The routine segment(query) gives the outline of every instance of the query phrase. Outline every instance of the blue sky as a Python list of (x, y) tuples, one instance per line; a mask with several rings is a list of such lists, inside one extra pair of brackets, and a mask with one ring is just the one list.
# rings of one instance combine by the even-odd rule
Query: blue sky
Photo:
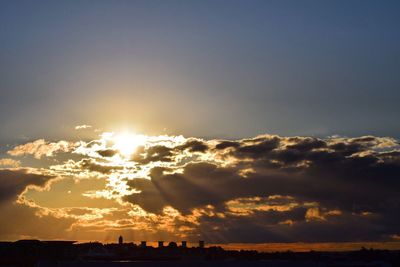
[(0, 11), (0, 120), (3, 126), (0, 136), (1, 143), (14, 142), (21, 137), (33, 139), (39, 136), (53, 139), (70, 133), (75, 125), (86, 123), (102, 129), (113, 129), (129, 126), (139, 132), (150, 134), (162, 133), (209, 137), (243, 137), (267, 132), (286, 135), (304, 135), (327, 136), (336, 134), (350, 136), (370, 134), (399, 137), (400, 127), (396, 122), (399, 112), (400, 59), (399, 2), (394, 1), (58, 1), (2, 1)]

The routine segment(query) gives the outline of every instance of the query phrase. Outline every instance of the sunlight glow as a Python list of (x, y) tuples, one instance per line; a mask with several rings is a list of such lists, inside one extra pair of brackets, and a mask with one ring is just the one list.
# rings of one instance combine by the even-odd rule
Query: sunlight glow
[(139, 135), (128, 133), (123, 133), (113, 137), (114, 146), (113, 147), (119, 151), (122, 156), (128, 157), (134, 153), (137, 147), (144, 144), (147, 138), (143, 135)]

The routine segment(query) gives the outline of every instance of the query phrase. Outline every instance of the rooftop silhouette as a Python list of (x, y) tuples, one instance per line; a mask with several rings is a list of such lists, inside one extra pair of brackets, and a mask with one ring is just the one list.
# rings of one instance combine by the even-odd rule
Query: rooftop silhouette
[[(117, 239), (117, 243), (103, 244), (99, 242), (80, 243), (68, 240), (45, 241), (35, 240), (20, 240), (13, 242), (0, 242), (0, 266), (57, 266), (61, 263), (65, 266), (93, 266), (94, 261), (97, 266), (137, 266), (169, 266), (172, 261), (174, 266), (188, 266), (201, 264), (201, 266), (271, 266), (305, 266), (337, 266), (345, 264), (347, 266), (399, 266), (400, 260), (400, 251), (377, 250), (362, 248), (358, 251), (338, 252), (319, 252), (315, 251), (305, 252), (272, 252), (268, 253), (251, 250), (225, 250), (217, 246), (206, 247), (202, 239), (197, 246), (189, 247), (187, 241), (183, 241), (179, 244), (174, 241), (168, 242), (158, 241), (158, 247), (148, 246), (146, 240), (139, 243), (128, 242), (124, 244), (122, 235)], [(282, 261), (287, 265), (281, 265)]]

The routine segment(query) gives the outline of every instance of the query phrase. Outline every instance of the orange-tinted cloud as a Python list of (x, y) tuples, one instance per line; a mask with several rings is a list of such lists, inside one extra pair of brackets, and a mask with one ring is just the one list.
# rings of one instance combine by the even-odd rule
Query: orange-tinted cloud
[(35, 141), (14, 147), (13, 149), (8, 151), (7, 153), (12, 156), (19, 156), (32, 155), (36, 158), (39, 159), (44, 156), (49, 157), (53, 156), (55, 153), (64, 152), (71, 152), (74, 148), (74, 143), (65, 141), (52, 142), (48, 142), (43, 139), (40, 139)]
[[(63, 141), (50, 143), (41, 139), (31, 143), (20, 145), (9, 151), (12, 156), (31, 154), (37, 159), (52, 156), (57, 164), (41, 168), (3, 170), (4, 186), (0, 188), (4, 196), (10, 191), (4, 202), (5, 206), (31, 211), (30, 216), (59, 220), (65, 228), (61, 231), (64, 237), (78, 236), (82, 239), (90, 239), (100, 235), (106, 241), (117, 233), (127, 235), (131, 238), (166, 238), (194, 240), (204, 239), (210, 242), (304, 242), (374, 240), (392, 240), (399, 235), (396, 225), (400, 224), (398, 187), (400, 182), (397, 178), (400, 171), (400, 155), (398, 142), (394, 138), (367, 136), (355, 138), (333, 137), (323, 139), (311, 137), (284, 137), (276, 135), (263, 135), (252, 138), (236, 140), (208, 140), (178, 136), (142, 136), (130, 154), (122, 153), (115, 144), (114, 133), (103, 133), (98, 139), (76, 142)], [(23, 165), (27, 162), (21, 159)], [(29, 235), (28, 229), (24, 234)]]
[(2, 158), (4, 159), (0, 159), (0, 166), (7, 167), (19, 167), (21, 163), (20, 161), (14, 159), (8, 158)]

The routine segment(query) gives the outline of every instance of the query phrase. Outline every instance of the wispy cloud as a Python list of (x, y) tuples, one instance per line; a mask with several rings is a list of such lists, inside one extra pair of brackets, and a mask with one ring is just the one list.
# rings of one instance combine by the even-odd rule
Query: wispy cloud
[(74, 143), (65, 141), (52, 142), (48, 142), (43, 139), (40, 139), (35, 141), (21, 145), (19, 145), (12, 149), (7, 152), (9, 155), (18, 157), (19, 156), (32, 155), (36, 158), (39, 159), (44, 156), (48, 157), (52, 157), (55, 153), (64, 152), (68, 152), (72, 151), (74, 147)]
[(80, 130), (92, 128), (92, 126), (90, 125), (82, 124), (84, 125), (79, 125), (75, 126), (75, 130)]
[(1, 159), (0, 160), (0, 166), (7, 167), (19, 167), (21, 163), (20, 161), (14, 159), (8, 158), (3, 158)]

